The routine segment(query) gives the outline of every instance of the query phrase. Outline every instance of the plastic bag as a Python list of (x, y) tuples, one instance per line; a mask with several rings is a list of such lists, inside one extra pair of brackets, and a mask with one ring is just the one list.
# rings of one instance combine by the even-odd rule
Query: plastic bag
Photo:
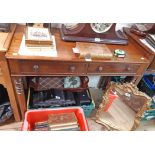
[(13, 114), (11, 107), (9, 102), (4, 102), (6, 103), (1, 103), (0, 106), (0, 124), (5, 122), (6, 120), (10, 119)]

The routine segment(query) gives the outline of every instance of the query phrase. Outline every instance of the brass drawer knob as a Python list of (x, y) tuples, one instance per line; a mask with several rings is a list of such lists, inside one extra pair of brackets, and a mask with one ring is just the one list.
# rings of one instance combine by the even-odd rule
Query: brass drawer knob
[(99, 66), (98, 69), (99, 72), (103, 71), (103, 67), (101, 66)]
[(75, 66), (70, 66), (70, 71), (73, 72), (77, 69), (76, 68)]
[(129, 67), (127, 67), (127, 71), (131, 71), (132, 69)]
[(33, 68), (33, 69), (34, 72), (38, 72), (39, 70), (39, 66), (38, 65), (34, 65)]

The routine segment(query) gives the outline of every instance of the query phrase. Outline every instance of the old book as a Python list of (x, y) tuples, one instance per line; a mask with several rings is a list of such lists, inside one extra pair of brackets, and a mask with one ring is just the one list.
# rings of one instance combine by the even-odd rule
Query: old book
[(44, 122), (36, 122), (35, 124), (34, 131), (48, 131), (49, 129), (48, 122), (46, 121), (42, 121)]
[(58, 127), (65, 126), (69, 125), (67, 126), (72, 125), (77, 125), (78, 123), (77, 124), (77, 119), (75, 115), (75, 113), (71, 112), (72, 113), (68, 113), (54, 114), (50, 114), (49, 116), (48, 123), (51, 128), (54, 127)]
[(61, 131), (66, 130), (76, 130), (80, 127), (76, 124), (74, 125), (67, 125), (55, 127), (51, 127), (50, 125), (49, 129), (52, 131), (54, 131), (63, 130)]
[(49, 44), (49, 46), (53, 44), (52, 41), (51, 35), (49, 30), (48, 28), (32, 27), (27, 26), (26, 29), (25, 37), (26, 35), (25, 41), (27, 46), (33, 46), (31, 47), (35, 46), (36, 48), (37, 44), (39, 46), (46, 46), (46, 48)]
[(76, 48), (79, 53), (79, 57), (82, 58), (98, 59), (110, 59), (114, 56), (113, 55), (110, 49), (104, 44), (88, 43), (80, 42), (76, 42)]

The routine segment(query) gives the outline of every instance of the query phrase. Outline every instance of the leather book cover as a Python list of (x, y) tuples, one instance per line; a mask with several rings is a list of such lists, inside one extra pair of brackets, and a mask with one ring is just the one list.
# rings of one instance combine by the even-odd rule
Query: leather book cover
[(110, 49), (104, 44), (89, 43), (77, 42), (76, 43), (76, 49), (77, 49), (79, 53), (79, 57), (81, 58), (85, 58), (89, 57), (87, 58), (98, 59), (110, 59), (114, 56), (113, 55)]
[(49, 116), (48, 123), (50, 127), (58, 127), (70, 125), (77, 125), (77, 119), (74, 113), (72, 112), (73, 113), (68, 113), (54, 114), (50, 114)]
[(49, 126), (50, 130), (53, 131), (59, 131), (59, 130), (63, 131), (64, 129), (65, 131), (69, 130), (67, 131), (71, 130), (75, 130), (79, 128), (78, 125), (79, 124), (74, 124), (76, 125), (68, 125), (58, 126), (52, 127), (54, 126)]
[(36, 122), (35, 124), (34, 131), (48, 131), (49, 129), (48, 122), (46, 121), (42, 121), (44, 122)]

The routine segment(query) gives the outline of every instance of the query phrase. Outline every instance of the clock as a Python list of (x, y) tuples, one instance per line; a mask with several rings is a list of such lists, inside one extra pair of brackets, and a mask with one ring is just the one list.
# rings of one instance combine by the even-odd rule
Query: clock
[(62, 24), (60, 31), (61, 36), (62, 40), (67, 41), (76, 41), (81, 42), (79, 41), (86, 42), (104, 43), (111, 44), (127, 44), (128, 42), (126, 35), (122, 32), (120, 30), (118, 31), (115, 30), (116, 24), (114, 23), (68, 23), (66, 24)]
[(113, 23), (91, 23), (90, 25), (93, 31), (97, 33), (105, 33), (106, 32), (111, 28), (112, 24)]
[(136, 34), (140, 36), (144, 36), (144, 37), (148, 34), (155, 34), (155, 23), (137, 23), (133, 24), (133, 25), (130, 29), (131, 32)]
[(65, 77), (64, 82), (64, 88), (79, 88), (81, 86), (81, 82), (80, 77)]

